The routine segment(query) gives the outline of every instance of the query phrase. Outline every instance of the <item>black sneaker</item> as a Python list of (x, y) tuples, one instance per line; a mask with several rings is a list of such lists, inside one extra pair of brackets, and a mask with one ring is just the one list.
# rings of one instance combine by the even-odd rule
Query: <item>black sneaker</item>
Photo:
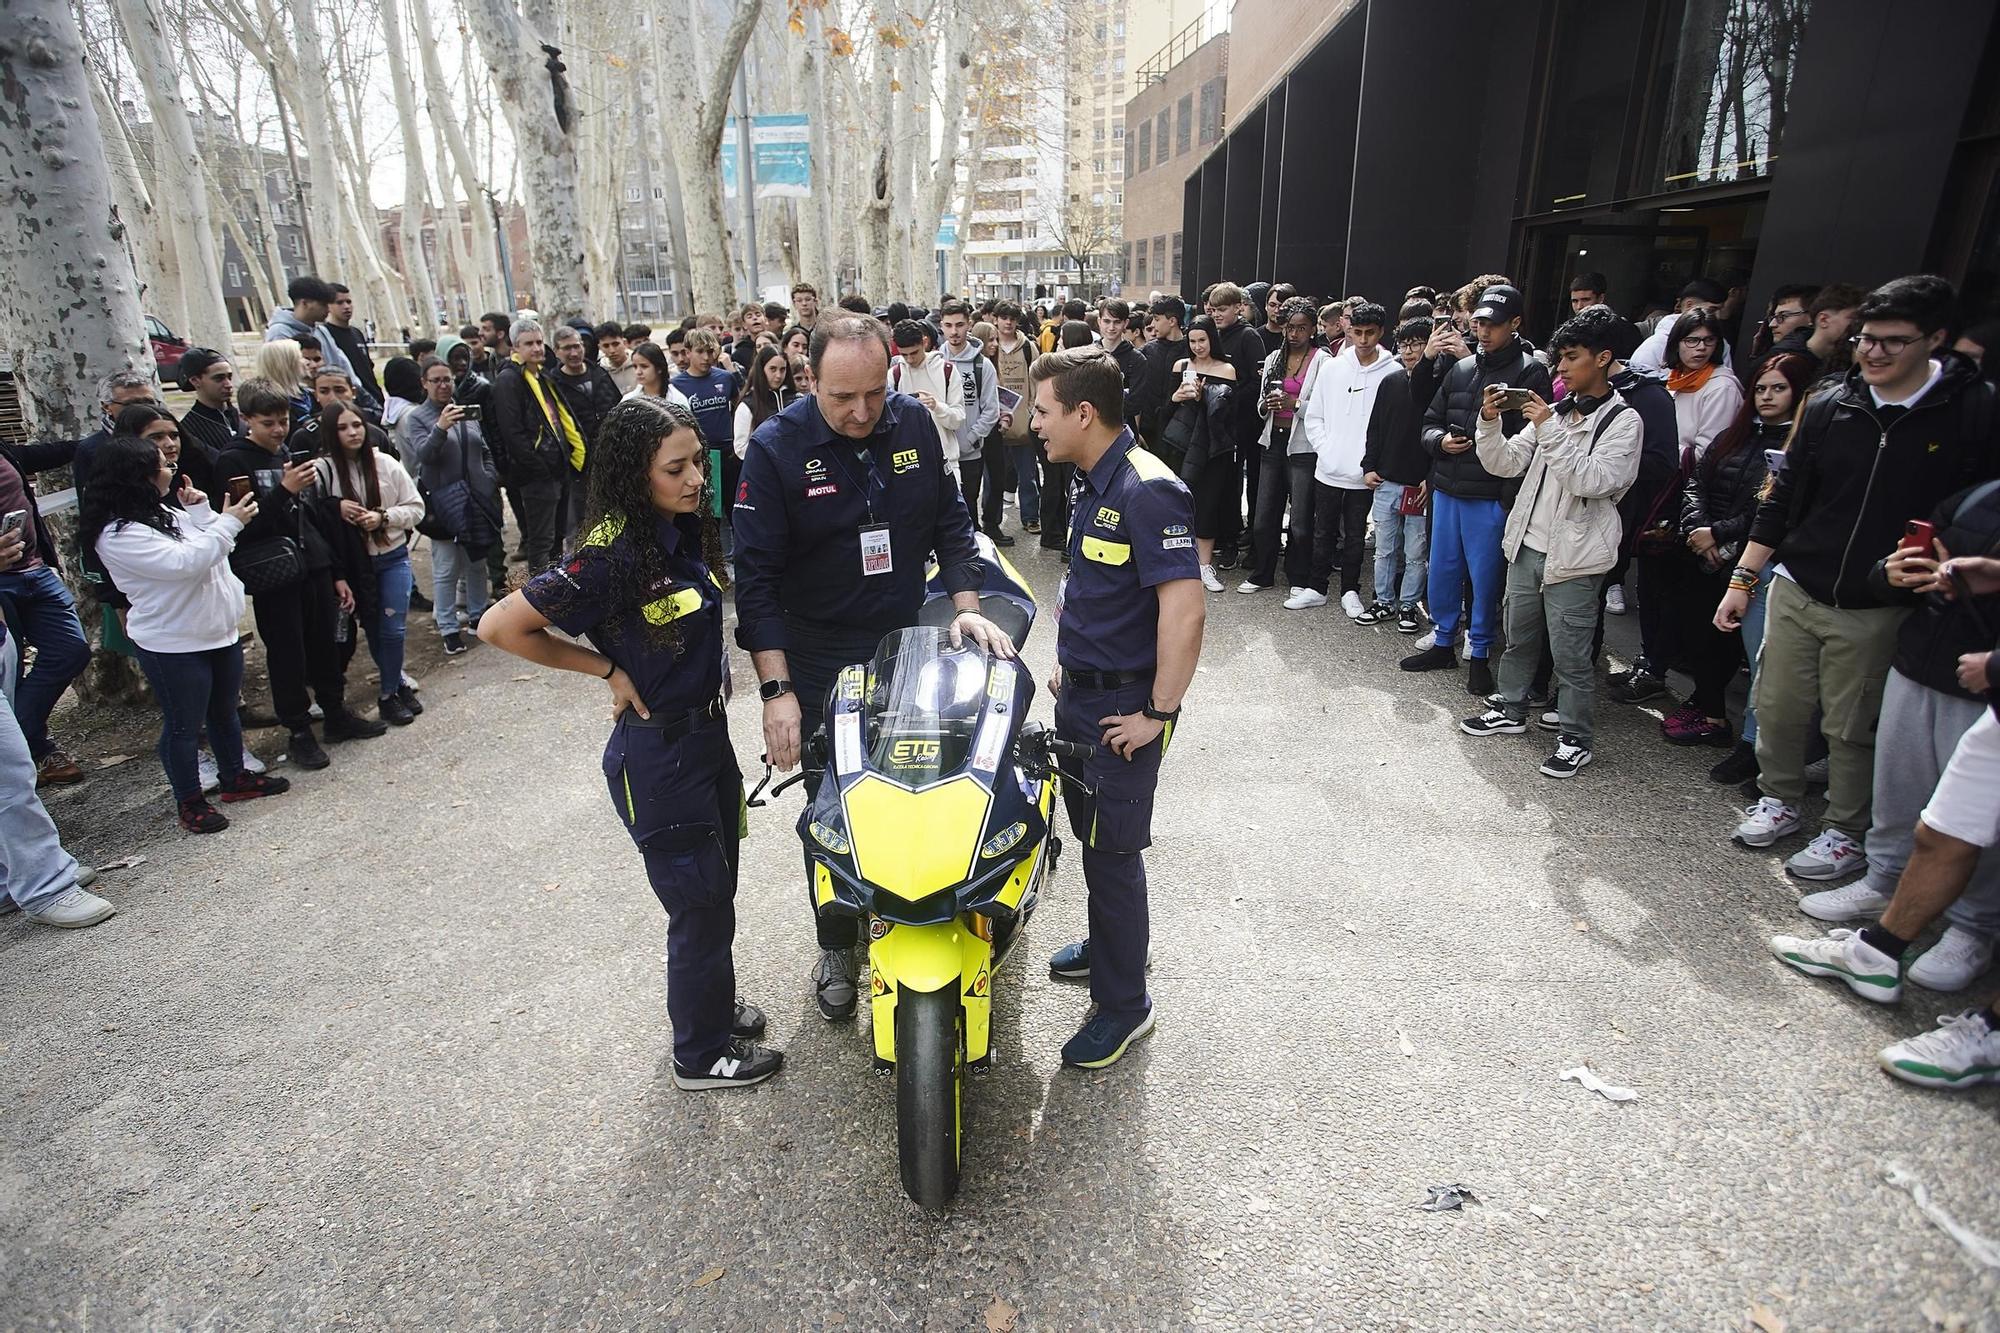
[(330, 760), (309, 727), (290, 732), (287, 751), (290, 763), (303, 769), (318, 770), (328, 767)]
[(1566, 735), (1559, 735), (1555, 752), (1539, 767), (1541, 773), (1552, 778), (1567, 779), (1575, 776), (1578, 771), (1593, 761), (1593, 752)]
[(430, 598), (422, 592), (420, 588), (412, 587), (410, 597), (410, 610), (422, 612), (434, 612), (434, 606)]
[(1086, 939), (1063, 947), (1051, 956), (1049, 967), (1052, 978), (1075, 980), (1088, 979), (1090, 974), (1089, 952), (1091, 943)]
[(1410, 635), (1418, 634), (1421, 629), (1421, 618), (1416, 606), (1406, 606), (1397, 611), (1397, 622), (1396, 627), (1399, 633)]
[(1728, 755), (1711, 768), (1709, 775), (1711, 781), (1723, 784), (1735, 784), (1755, 779), (1760, 769), (1756, 754), (1754, 743), (1739, 740)]
[(721, 1056), (705, 1070), (690, 1070), (675, 1061), (672, 1078), (676, 1087), (685, 1090), (703, 1090), (752, 1086), (768, 1079), (779, 1071), (783, 1062), (783, 1054), (733, 1036)]
[(1394, 609), (1379, 602), (1373, 602), (1361, 614), (1353, 618), (1356, 624), (1372, 625), (1392, 618), (1396, 613)]
[(1236, 551), (1219, 551), (1215, 554), (1214, 567), (1219, 570), (1228, 570), (1238, 568), (1241, 563), (1239, 555)]
[(829, 1022), (851, 1018), (855, 1011), (857, 997), (856, 970), (851, 948), (824, 949), (814, 973), (816, 1000), (821, 1013)]
[(424, 708), (413, 688), (406, 684), (398, 688), (396, 696), (407, 710), (413, 715), (420, 715), (424, 712)]
[(443, 650), (446, 656), (450, 657), (465, 654), (469, 649), (462, 633), (455, 631), (443, 636)]
[(766, 1030), (767, 1020), (764, 1011), (738, 997), (735, 1001), (731, 1030), (731, 1037), (748, 1041), (762, 1036)]
[(415, 715), (396, 693), (378, 700), (378, 714), (383, 723), (395, 726), (407, 726), (414, 721)]
[(342, 706), (337, 712), (329, 713), (323, 724), (323, 734), (328, 741), (341, 741), (354, 739), (379, 737), (387, 732), (387, 726), (382, 722), (365, 718)]
[(1647, 670), (1634, 670), (1623, 681), (1613, 685), (1608, 696), (1615, 701), (1627, 704), (1639, 704), (1666, 695), (1666, 683), (1662, 677)]
[(1528, 726), (1524, 720), (1515, 718), (1499, 707), (1490, 707), (1478, 715), (1461, 721), (1459, 729), (1466, 734), (1476, 736), (1525, 734)]
[(1042, 530), (1039, 520), (1031, 522), (1024, 522), (1022, 526), (1024, 532), (1030, 534), (1039, 534)]
[(1467, 691), (1475, 697), (1486, 697), (1494, 693), (1496, 687), (1489, 658), (1469, 656), (1466, 660), (1467, 674), (1465, 683)]
[(1399, 663), (1401, 670), (1408, 672), (1426, 672), (1434, 670), (1457, 667), (1458, 661), (1455, 652), (1451, 647), (1443, 645), (1434, 646), (1405, 658)]
[(1000, 530), (993, 530), (987, 534), (997, 547), (1012, 547), (1016, 545), (1016, 539)]

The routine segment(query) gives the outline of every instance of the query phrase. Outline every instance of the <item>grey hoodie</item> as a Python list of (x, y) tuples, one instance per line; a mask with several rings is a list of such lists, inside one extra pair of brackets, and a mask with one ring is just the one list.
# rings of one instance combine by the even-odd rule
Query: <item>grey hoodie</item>
[(996, 427), (999, 419), (998, 378), (992, 365), (983, 354), (983, 344), (979, 338), (968, 336), (964, 350), (955, 353), (947, 342), (938, 349), (952, 365), (957, 382), (963, 386), (965, 417), (958, 430), (959, 456), (961, 460), (980, 458), (983, 439)]
[[(325, 365), (342, 369), (352, 376), (357, 375), (351, 361), (323, 325), (309, 324), (300, 319), (287, 307), (278, 307), (273, 310), (263, 339), (266, 343), (286, 338), (303, 343), (310, 338), (322, 348)], [(355, 377), (356, 387), (360, 390), (359, 379)]]

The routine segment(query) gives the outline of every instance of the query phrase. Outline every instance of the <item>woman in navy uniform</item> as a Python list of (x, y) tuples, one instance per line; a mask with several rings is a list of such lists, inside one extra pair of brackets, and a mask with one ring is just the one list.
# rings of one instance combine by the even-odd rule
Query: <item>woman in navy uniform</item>
[[(683, 1089), (749, 1086), (777, 1073), (783, 1056), (751, 1043), (765, 1029), (765, 1015), (737, 999), (731, 950), (743, 806), (741, 779), (725, 723), (723, 611), (714, 551), (702, 551), (703, 445), (692, 415), (684, 406), (636, 397), (608, 412), (593, 447), (588, 504), (579, 544), (567, 558), (488, 611), (478, 626), (481, 639), (533, 662), (606, 680), (614, 727), (602, 757), (613, 805), (642, 853), (649, 880), (669, 918), (667, 953), (668, 1007), (674, 1033), (674, 1082)], [(548, 633), (550, 627), (587, 639), (588, 647)]]
[(1097, 747), (1087, 762), (1066, 761), (1062, 794), (1081, 855), (1088, 896), (1089, 938), (1059, 950), (1050, 963), (1055, 976), (1089, 979), (1095, 1011), (1061, 1052), (1065, 1064), (1088, 1069), (1109, 1065), (1153, 1028), (1153, 1008), (1144, 983), (1150, 928), (1145, 866), (1158, 773), (1198, 659), (1205, 619), (1201, 568), (1193, 536), (1194, 508), (1188, 489), (1163, 462), (1138, 446), (1123, 422), (1123, 377), (1110, 354), (1094, 346), (1044, 355), (1032, 365), (1033, 420), (1052, 461), (1074, 466), (1067, 544), (1070, 565), (1059, 597), (1058, 668), (1051, 682), (1060, 737)]

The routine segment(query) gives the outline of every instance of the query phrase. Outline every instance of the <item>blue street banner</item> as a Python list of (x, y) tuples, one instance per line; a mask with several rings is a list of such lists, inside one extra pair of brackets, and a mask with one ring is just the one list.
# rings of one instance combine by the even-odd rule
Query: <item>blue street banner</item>
[[(773, 114), (752, 117), (751, 140), (755, 194), (757, 199), (810, 197), (811, 173), (808, 117), (804, 114)], [(726, 119), (720, 152), (725, 198), (736, 197), (740, 157), (736, 117)]]
[(941, 217), (934, 242), (935, 250), (952, 250), (956, 244), (958, 218), (955, 213), (946, 213)]

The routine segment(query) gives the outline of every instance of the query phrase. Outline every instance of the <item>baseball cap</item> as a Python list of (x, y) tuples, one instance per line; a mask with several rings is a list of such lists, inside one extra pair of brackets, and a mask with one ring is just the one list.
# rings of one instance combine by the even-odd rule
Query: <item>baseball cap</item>
[(1524, 299), (1518, 290), (1510, 286), (1496, 286), (1487, 289), (1481, 294), (1473, 312), (1473, 318), (1499, 323), (1524, 315)]

